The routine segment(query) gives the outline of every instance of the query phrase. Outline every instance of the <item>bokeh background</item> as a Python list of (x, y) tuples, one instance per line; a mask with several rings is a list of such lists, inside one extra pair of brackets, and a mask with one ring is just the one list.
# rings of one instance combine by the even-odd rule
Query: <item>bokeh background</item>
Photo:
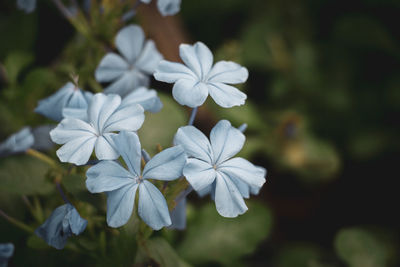
[[(153, 5), (140, 7), (137, 15), (126, 23), (140, 23), (167, 59), (178, 60), (178, 43), (201, 41), (208, 45), (218, 60), (233, 60), (247, 67), (250, 73), (248, 82), (240, 87), (249, 96), (245, 106), (229, 109), (220, 108), (210, 100), (201, 108), (195, 125), (207, 133), (219, 119), (228, 119), (235, 125), (248, 124), (246, 145), (240, 155), (268, 169), (267, 181), (259, 195), (248, 200), (249, 212), (236, 219), (224, 219), (219, 216), (209, 198), (202, 199), (193, 194), (189, 198), (187, 230), (182, 232), (165, 230), (160, 234), (169, 244), (157, 243), (168, 252), (194, 266), (363, 267), (399, 266), (399, 191), (398, 182), (400, 104), (400, 2), (393, 0), (251, 0), (183, 0), (181, 11), (176, 17), (161, 18)], [(54, 92), (68, 81), (70, 72), (79, 74), (81, 87), (97, 92), (102, 89), (94, 79), (94, 70), (103, 55), (113, 47), (113, 37), (122, 24), (113, 13), (92, 13), (86, 25), (91, 32), (78, 31), (60, 14), (51, 1), (39, 1), (36, 11), (30, 14), (17, 10), (15, 2), (10, 0), (0, 2), (0, 141), (27, 125), (35, 126), (51, 122), (32, 112), (38, 100)], [(122, 237), (104, 245), (97, 254), (97, 243), (89, 234), (76, 238), (76, 247), (60, 251), (52, 249), (0, 218), (0, 242), (13, 242), (17, 247), (10, 266), (72, 266), (134, 266), (129, 253), (136, 242)], [(0, 160), (0, 208), (14, 217), (37, 226), (20, 196), (27, 196), (48, 215), (56, 204), (54, 188), (46, 183), (46, 168), (26, 156), (21, 155)], [(171, 96), (171, 86), (153, 81), (151, 86), (158, 90), (165, 107), (160, 113), (148, 115), (140, 136), (145, 148), (154, 153), (157, 143), (168, 147), (177, 128), (186, 123), (189, 111), (175, 103)], [(81, 199), (92, 198), (84, 189), (84, 174), (65, 185), (71, 194)], [(105, 1), (110, 11), (114, 1)], [(164, 266), (175, 266), (172, 262), (164, 262)]]

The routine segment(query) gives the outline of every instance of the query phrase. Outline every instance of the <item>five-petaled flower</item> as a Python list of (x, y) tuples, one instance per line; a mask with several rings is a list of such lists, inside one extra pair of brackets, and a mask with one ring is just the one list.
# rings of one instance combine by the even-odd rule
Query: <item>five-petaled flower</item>
[(141, 173), (141, 147), (138, 136), (134, 133), (130, 132), (122, 132), (113, 138), (115, 143), (116, 147), (124, 160), (129, 170), (127, 170), (115, 161), (102, 161), (89, 169), (87, 172), (87, 178), (86, 185), (89, 191), (93, 193), (107, 192), (107, 222), (110, 227), (119, 227), (127, 223), (132, 213), (137, 189), (139, 190), (138, 213), (144, 222), (155, 230), (160, 230), (162, 227), (171, 225), (171, 220), (166, 200), (162, 194), (148, 179), (155, 179), (165, 181), (175, 180), (181, 176), (183, 168), (186, 162), (186, 156), (182, 147), (177, 146), (166, 149), (154, 156), (145, 166)]
[(115, 93), (124, 96), (136, 88), (142, 86), (148, 86), (149, 82), (149, 75), (153, 74), (158, 64), (163, 57), (158, 51), (153, 41), (149, 40), (145, 42), (145, 38), (143, 30), (138, 25), (131, 25), (125, 27), (118, 32), (115, 42), (117, 48), (123, 57), (120, 56), (115, 53), (109, 53), (104, 56), (95, 72), (95, 77), (98, 82), (113, 82), (105, 89), (105, 93)]
[(205, 101), (209, 93), (216, 103), (222, 107), (227, 108), (244, 104), (247, 96), (236, 88), (227, 84), (236, 84), (245, 82), (248, 77), (248, 72), (246, 68), (236, 63), (229, 61), (219, 61), (213, 67), (213, 55), (206, 45), (198, 41), (195, 45), (180, 44), (180, 56), (185, 64), (170, 62), (165, 60), (161, 61), (154, 75), (157, 80), (169, 83), (175, 83), (173, 87), (173, 97), (182, 105), (186, 105), (193, 108), (202, 105)]
[(121, 97), (118, 95), (105, 95), (100, 93), (93, 96), (87, 110), (87, 121), (75, 118), (65, 118), (55, 129), (50, 132), (51, 139), (58, 144), (64, 144), (61, 148), (57, 150), (57, 155), (62, 162), (69, 162), (78, 165), (86, 164), (90, 157), (94, 148), (97, 159), (104, 160), (113, 160), (120, 156), (114, 148), (112, 136), (116, 135), (119, 131), (135, 131), (139, 129), (144, 121), (144, 109), (140, 104), (121, 105)]
[(85, 229), (87, 225), (87, 220), (81, 218), (75, 207), (68, 203), (58, 207), (54, 210), (50, 216), (40, 227), (35, 230), (35, 234), (44, 240), (51, 246), (57, 249), (63, 249), (68, 239), (72, 234), (77, 235), (81, 234)]
[(235, 217), (246, 212), (247, 207), (244, 201), (243, 197), (248, 197), (249, 191), (256, 192), (265, 182), (265, 172), (248, 161), (239, 157), (231, 158), (240, 151), (244, 144), (245, 140), (245, 136), (237, 129), (231, 126), (230, 122), (222, 119), (212, 130), (210, 134), (210, 142), (207, 138), (201, 131), (192, 126), (181, 127), (175, 136), (174, 143), (182, 146), (189, 157), (183, 171), (184, 175), (191, 185), (195, 190), (202, 193), (212, 190), (211, 193), (214, 197), (217, 210), (219, 214), (225, 217)]

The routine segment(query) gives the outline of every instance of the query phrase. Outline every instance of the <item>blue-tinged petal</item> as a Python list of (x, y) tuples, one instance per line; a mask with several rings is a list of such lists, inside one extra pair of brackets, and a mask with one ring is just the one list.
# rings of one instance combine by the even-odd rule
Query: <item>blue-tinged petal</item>
[(23, 152), (33, 146), (35, 140), (30, 128), (28, 127), (24, 127), (23, 129), (7, 138), (4, 142), (0, 143), (0, 154), (5, 156), (9, 154)]
[(262, 171), (251, 163), (243, 158), (238, 157), (226, 161), (219, 165), (217, 170), (224, 173), (228, 176), (237, 178), (246, 183), (250, 186), (256, 188), (260, 188), (266, 181)]
[(174, 180), (182, 176), (182, 172), (186, 162), (186, 156), (185, 152), (182, 147), (178, 145), (164, 150), (153, 157), (145, 166), (143, 172), (143, 178), (148, 179), (155, 179), (159, 180), (168, 181)]
[(104, 129), (103, 127), (102, 132), (125, 131), (137, 131), (142, 125), (145, 119), (144, 110), (142, 106), (138, 104), (133, 104), (118, 108), (107, 120), (104, 124)]
[(18, 9), (25, 11), (26, 13), (30, 13), (34, 11), (36, 7), (36, 0), (17, 0), (17, 5)]
[(95, 144), (95, 151), (96, 157), (100, 160), (113, 160), (118, 158), (119, 156), (118, 152), (116, 151), (114, 142), (112, 138), (112, 136), (117, 135), (114, 133), (104, 133), (104, 134), (98, 137)]
[(71, 230), (73, 234), (78, 235), (82, 233), (85, 229), (88, 223), (89, 222), (81, 217), (80, 216), (77, 210), (71, 205), (69, 205), (73, 208), (67, 213), (66, 218), (68, 219), (68, 223)]
[(75, 92), (75, 87), (70, 81), (61, 88), (54, 94), (46, 98), (39, 101), (38, 105), (35, 109), (35, 112), (56, 121), (60, 121), (63, 117), (62, 116), (62, 110), (66, 105), (71, 96)]
[(247, 95), (242, 92), (236, 88), (232, 86), (224, 84), (225, 83), (209, 83), (207, 84), (209, 92), (210, 95), (219, 106), (226, 108), (230, 108), (234, 106), (239, 106), (244, 104), (246, 99), (247, 99)]
[(74, 108), (83, 109), (88, 107), (88, 103), (85, 96), (82, 92), (82, 91), (76, 88), (75, 89), (71, 95), (65, 106), (65, 107), (70, 108)]
[(240, 192), (232, 181), (223, 174), (218, 172), (217, 175), (216, 181), (215, 196), (215, 200), (216, 208), (218, 212), (221, 216), (226, 217), (232, 218), (245, 213), (248, 209)]
[(72, 118), (66, 118), (59, 123), (56, 128), (50, 131), (50, 136), (53, 142), (60, 144), (64, 144), (78, 138), (85, 137), (96, 137), (97, 133), (95, 129), (88, 123), (78, 119)]
[(177, 14), (180, 10), (181, 0), (158, 0), (157, 2), (157, 6), (160, 13), (164, 16), (169, 16)]
[(209, 73), (207, 79), (209, 82), (234, 84), (243, 83), (247, 80), (248, 76), (248, 70), (240, 65), (234, 62), (228, 61), (218, 61), (213, 67)]
[(186, 227), (186, 197), (184, 197), (178, 202), (176, 206), (170, 213), (172, 223), (169, 228), (174, 229), (180, 230), (184, 230)]
[(64, 108), (62, 112), (63, 117), (66, 118), (73, 118), (81, 120), (87, 122), (88, 120), (87, 112), (87, 108), (79, 109), (81, 108)]
[[(264, 168), (260, 166), (254, 166), (256, 167), (258, 171), (260, 176), (265, 177), (266, 177), (267, 173), (267, 170)], [(262, 187), (254, 186), (250, 186), (250, 190), (251, 194), (256, 195), (258, 195), (261, 188)]]
[(135, 67), (139, 69), (148, 74), (153, 74), (161, 60), (163, 59), (163, 57), (159, 51), (157, 49), (154, 42), (152, 40), (148, 40), (145, 44), (141, 53), (134, 64)]
[(138, 214), (146, 224), (155, 230), (159, 230), (163, 227), (171, 225), (171, 220), (168, 208), (167, 203), (164, 197), (161, 193), (153, 184), (146, 180), (139, 184), (139, 193)]
[(66, 162), (73, 163), (77, 165), (83, 165), (87, 163), (93, 151), (95, 144), (97, 138), (92, 136), (85, 136), (76, 138), (66, 143), (60, 148), (56, 152), (57, 155), (61, 162)]
[(250, 190), (251, 190), (249, 185), (241, 180), (233, 176), (229, 176), (229, 178), (235, 185), (241, 194), (243, 198), (249, 198), (250, 196)]
[(195, 158), (189, 158), (184, 168), (183, 173), (186, 178), (195, 191), (202, 191), (213, 183), (216, 178), (216, 172), (211, 164)]
[(117, 228), (126, 224), (131, 216), (133, 210), (137, 188), (138, 188), (138, 184), (131, 184), (121, 188), (107, 193), (107, 224), (111, 227)]
[(122, 101), (120, 108), (133, 104), (139, 104), (143, 107), (145, 111), (149, 111), (154, 113), (160, 111), (162, 107), (162, 105), (161, 101), (157, 95), (157, 93), (155, 90), (151, 89), (150, 90), (145, 87), (139, 87), (126, 96)]
[(206, 78), (211, 68), (213, 61), (213, 56), (211, 52), (206, 45), (201, 42), (197, 42), (197, 43), (193, 45), (181, 44), (180, 47), (180, 55), (183, 61), (197, 76), (200, 81)]
[(245, 137), (243, 133), (237, 129), (233, 127), (229, 121), (225, 120), (221, 120), (214, 126), (210, 133), (210, 140), (214, 155), (215, 163), (217, 165), (221, 163), (235, 155), (241, 150), (243, 146), (245, 141)]
[(123, 58), (118, 55), (114, 53), (109, 53), (104, 56), (100, 62), (100, 63), (95, 72), (95, 77), (98, 82), (110, 82), (118, 78), (124, 74), (125, 72), (129, 70), (129, 65)]
[(214, 160), (213, 152), (209, 141), (207, 137), (203, 133), (193, 126), (185, 126), (179, 128), (174, 138), (174, 144), (181, 145), (184, 149), (188, 157), (193, 157), (202, 160), (211, 164)]
[(133, 90), (138, 87), (143, 86), (148, 86), (150, 81), (148, 76), (143, 73), (137, 69), (134, 68), (126, 72), (119, 78), (105, 89), (104, 92), (108, 94), (117, 94), (123, 97), (124, 96), (128, 94)]
[(8, 262), (14, 253), (15, 248), (13, 244), (11, 243), (0, 243), (0, 266), (3, 267), (7, 267)]
[(86, 185), (87, 189), (92, 193), (108, 192), (113, 191), (126, 186), (136, 183), (136, 177), (131, 173), (125, 169), (118, 163), (114, 161), (100, 161), (99, 163), (89, 168), (85, 175), (87, 176)]
[(208, 94), (208, 87), (205, 83), (199, 82), (195, 80), (189, 79), (180, 79), (174, 84), (172, 93), (174, 98), (179, 104), (188, 106), (192, 108), (200, 106), (204, 103), (207, 98)]
[(54, 147), (54, 143), (52, 141), (50, 137), (50, 131), (54, 129), (57, 126), (53, 125), (42, 125), (33, 129), (32, 132), (34, 139), (34, 143), (32, 147), (33, 149), (40, 150), (48, 150)]
[(132, 132), (128, 132), (122, 131), (117, 136), (113, 137), (114, 142), (117, 150), (120, 154), (124, 160), (128, 167), (131, 173), (138, 177), (140, 176), (141, 172), (141, 145), (138, 137), (136, 133)]
[(214, 182), (201, 190), (196, 191), (197, 193), (200, 197), (204, 197), (205, 195), (210, 194), (212, 190), (215, 191), (215, 180)]
[(127, 60), (131, 64), (133, 64), (139, 55), (142, 50), (145, 37), (142, 28), (136, 25), (130, 25), (121, 29), (118, 33), (116, 37), (115, 42), (116, 46), (121, 53)]
[(155, 79), (159, 81), (161, 81), (169, 83), (173, 83), (181, 79), (198, 80), (198, 78), (194, 72), (184, 65), (180, 63), (167, 61), (166, 60), (162, 60), (159, 64), (154, 75)]
[(89, 105), (88, 110), (88, 119), (92, 126), (96, 129), (98, 134), (101, 134), (106, 122), (119, 106), (121, 102), (121, 97), (118, 95), (107, 95), (100, 93), (93, 95), (92, 100)]

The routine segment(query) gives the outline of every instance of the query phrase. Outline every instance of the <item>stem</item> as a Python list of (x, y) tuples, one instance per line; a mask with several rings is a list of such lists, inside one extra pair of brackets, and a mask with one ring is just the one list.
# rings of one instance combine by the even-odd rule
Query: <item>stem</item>
[(198, 109), (198, 107), (196, 107), (192, 110), (188, 124), (189, 125), (193, 125)]
[(72, 203), (70, 202), (65, 194), (62, 189), (60, 182), (56, 181), (55, 180), (56, 187), (65, 203), (70, 204)]
[(245, 132), (248, 126), (245, 122), (244, 124), (242, 124), (239, 128), (238, 126), (238, 130), (240, 130), (243, 134)]
[(55, 165), (56, 167), (56, 162), (52, 159), (46, 155), (36, 150), (32, 149), (28, 149), (25, 153), (36, 158), (54, 167)]
[(142, 149), (141, 152), (143, 158), (146, 164), (148, 161), (150, 161), (151, 157), (150, 156), (145, 149)]
[(8, 215), (3, 211), (0, 208), (0, 216), (2, 217), (12, 224), (21, 229), (30, 233), (34, 233), (34, 230), (29, 226), (12, 217)]
[(65, 18), (70, 19), (72, 16), (69, 11), (62, 2), (61, 0), (52, 0), (55, 5), (59, 10)]

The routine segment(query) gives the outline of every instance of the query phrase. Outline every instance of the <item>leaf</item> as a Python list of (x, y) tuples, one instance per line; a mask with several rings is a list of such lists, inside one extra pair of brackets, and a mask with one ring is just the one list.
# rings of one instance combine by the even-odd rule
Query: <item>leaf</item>
[(272, 220), (272, 215), (268, 208), (261, 204), (253, 202), (247, 202), (249, 209), (244, 215), (232, 219), (221, 217), (217, 212), (214, 205), (210, 203), (201, 208), (189, 223), (186, 235), (184, 239), (178, 248), (179, 255), (189, 262), (204, 263), (217, 262), (226, 266), (238, 265), (238, 261), (245, 256), (253, 253), (257, 247), (259, 243), (267, 238), (271, 230)]
[(184, 109), (171, 98), (163, 94), (158, 93), (159, 96), (163, 104), (162, 110), (158, 113), (153, 114), (151, 113), (146, 113), (146, 118), (144, 123), (142, 127), (138, 132), (141, 141), (142, 147), (143, 147), (150, 152), (156, 152), (155, 149), (156, 145), (159, 144), (164, 148), (170, 147), (172, 144), (173, 138), (178, 128), (186, 124), (188, 119), (185, 114)]
[(46, 175), (50, 168), (47, 164), (34, 158), (25, 155), (23, 156), (18, 156), (6, 158), (0, 161), (0, 191), (22, 195), (42, 194), (46, 194), (54, 190), (52, 184), (46, 180)]
[(389, 262), (395, 257), (397, 250), (392, 239), (393, 235), (387, 232), (372, 230), (359, 227), (352, 228), (346, 228), (339, 231), (335, 238), (334, 244), (336, 252), (341, 259), (351, 267), (380, 267), (389, 266)]
[(7, 78), (9, 83), (13, 85), (16, 84), (19, 73), (34, 60), (33, 55), (27, 52), (17, 51), (16, 51), (9, 53), (5, 60), (4, 66), (6, 71)]
[(280, 250), (276, 258), (276, 266), (281, 267), (290, 267), (294, 266), (299, 267), (312, 267), (321, 257), (321, 250), (318, 246), (308, 243), (292, 243), (287, 245)]
[(146, 251), (151, 258), (152, 259), (157, 262), (160, 266), (165, 267), (189, 267), (190, 265), (185, 262), (181, 259), (179, 257), (176, 252), (169, 244), (165, 239), (161, 238), (154, 238), (146, 241)]
[(85, 184), (85, 179), (84, 175), (76, 174), (71, 174), (64, 177), (63, 178), (62, 183), (65, 188), (66, 188), (67, 192), (74, 194), (77, 193), (84, 191), (86, 192), (87, 190)]

